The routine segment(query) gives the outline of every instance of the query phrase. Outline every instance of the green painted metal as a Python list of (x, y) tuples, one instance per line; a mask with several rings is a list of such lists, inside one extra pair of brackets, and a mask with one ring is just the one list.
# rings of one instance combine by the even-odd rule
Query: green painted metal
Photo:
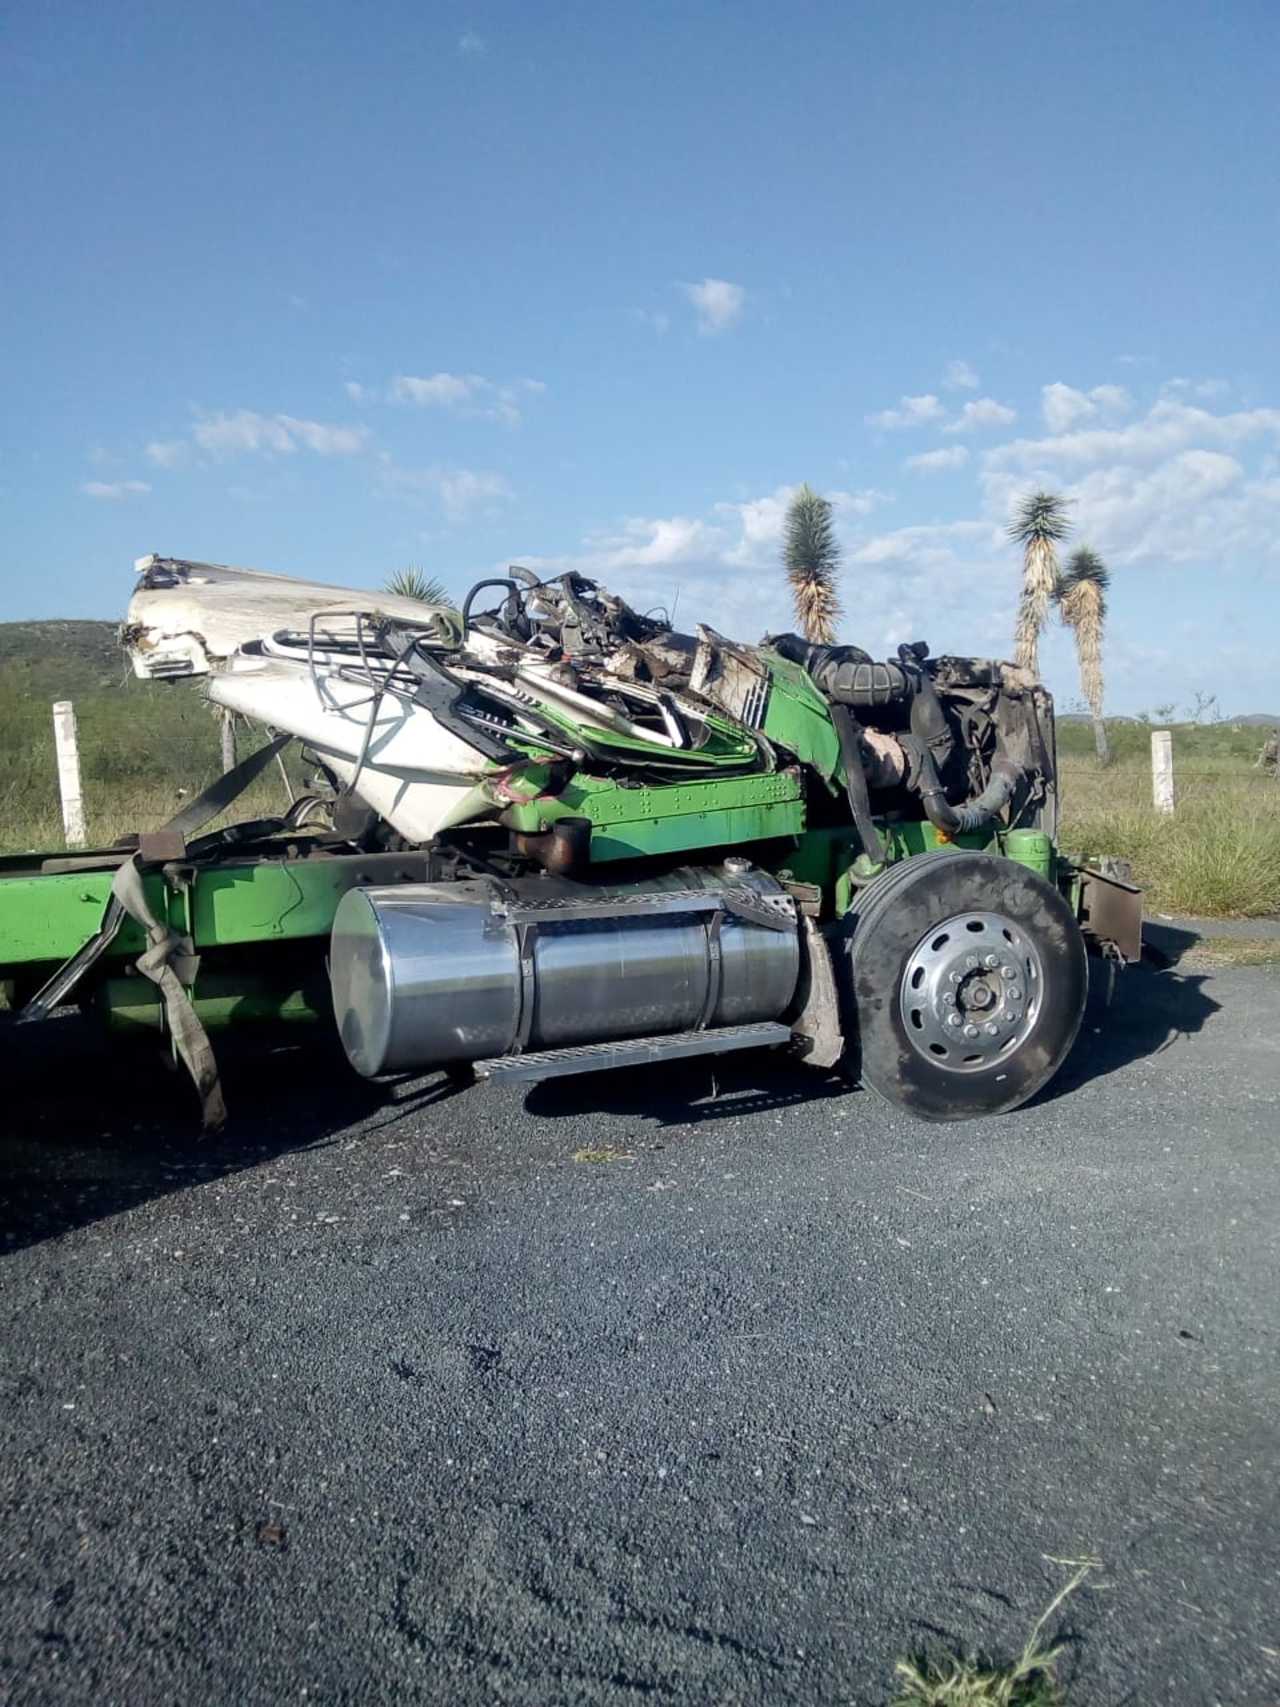
[[(0, 878), (0, 965), (11, 967), (63, 961), (72, 957), (99, 928), (108, 902), (114, 870), (47, 873)], [(123, 926), (113, 946), (114, 954), (138, 956), (146, 945), (140, 928), (130, 919)], [(159, 917), (167, 914), (167, 898), (162, 880), (158, 876), (147, 880), (148, 897), (153, 909), (160, 907)]]
[(759, 655), (768, 668), (770, 683), (762, 730), (770, 741), (782, 747), (815, 770), (831, 788), (844, 777), (838, 737), (831, 719), (829, 706), (806, 671), (768, 648), (761, 648)]
[[(346, 890), (361, 882), (386, 881), (387, 858), (342, 857), (320, 859), (254, 859), (194, 869), (190, 888), (174, 887), (160, 871), (147, 872), (143, 881), (153, 913), (191, 937), (197, 950), (236, 944), (283, 944), (328, 935), (337, 903)], [(44, 963), (58, 964), (74, 955), (98, 929), (108, 902), (114, 869), (94, 871), (47, 872), (25, 876), (0, 876), (0, 969)], [(108, 952), (108, 960), (136, 958), (146, 945), (138, 925), (127, 919)], [(423, 865), (406, 857), (401, 863)]]
[[(578, 747), (603, 762), (645, 762), (709, 772), (760, 762), (760, 751), (752, 736), (733, 720), (711, 710), (703, 712), (703, 739), (697, 748), (675, 749), (661, 740), (649, 740), (574, 719), (563, 707), (550, 700), (538, 698), (532, 682), (522, 677), (520, 686), (529, 691), (542, 716)], [(535, 760), (546, 751), (535, 736), (511, 732), (509, 744), (527, 751)]]
[(1052, 883), (1055, 875), (1055, 852), (1052, 838), (1042, 831), (1031, 829), (1016, 829), (1005, 832), (1000, 839), (1005, 857), (1023, 864)]
[[(206, 1030), (221, 1030), (242, 1025), (314, 1023), (330, 1015), (327, 987), (312, 988), (296, 980), (277, 984), (246, 969), (235, 972), (198, 973), (191, 992), (194, 1007)], [(165, 1032), (164, 1008), (155, 986), (141, 976), (108, 978), (101, 981), (94, 993), (94, 1007), (109, 1030), (125, 1034)]]
[(798, 835), (806, 827), (802, 779), (794, 769), (650, 787), (623, 786), (611, 780), (579, 773), (555, 796), (513, 801), (504, 813), (503, 822), (517, 831), (538, 832), (563, 817), (587, 818), (592, 824), (591, 853), (592, 863), (748, 843)]
[(948, 846), (953, 846), (978, 851), (986, 851), (993, 846), (992, 832), (987, 829), (948, 836), (926, 820), (910, 820), (881, 826), (888, 848), (891, 863), (900, 859)]

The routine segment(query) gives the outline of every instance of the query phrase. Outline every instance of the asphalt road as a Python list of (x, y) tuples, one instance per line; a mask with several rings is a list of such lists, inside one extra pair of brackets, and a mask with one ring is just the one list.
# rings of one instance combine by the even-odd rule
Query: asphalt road
[[(1078, 1557), (1103, 1561), (1066, 1616), (1073, 1704), (1280, 1702), (1280, 1264), (1280, 971), (1259, 967), (1207, 975), (1142, 969), (1129, 975), (1105, 1036), (1087, 1035), (1052, 1092), (1023, 1114), (952, 1129), (915, 1125), (864, 1095), (753, 1060), (520, 1091), (463, 1091), (431, 1079), (376, 1093), (304, 1053), (230, 1071), (235, 1133), (211, 1146), (189, 1141), (184, 1087), (145, 1067), (77, 1053), (71, 1022), (6, 1064), (0, 1274), (4, 1331), (0, 1567), (0, 1695), (6, 1702), (215, 1703), (883, 1703), (896, 1655), (948, 1635), (998, 1651), (1015, 1645)], [(574, 1160), (585, 1146), (619, 1152), (610, 1162)]]

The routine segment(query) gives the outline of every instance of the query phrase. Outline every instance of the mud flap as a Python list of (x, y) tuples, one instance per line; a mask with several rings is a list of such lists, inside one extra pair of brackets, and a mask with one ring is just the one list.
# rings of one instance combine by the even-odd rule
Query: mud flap
[(790, 1022), (793, 1035), (801, 1044), (801, 1056), (806, 1065), (830, 1070), (839, 1063), (846, 1050), (840, 1023), (840, 1007), (832, 957), (826, 939), (812, 918), (801, 915), (801, 969), (796, 995), (797, 1009)]

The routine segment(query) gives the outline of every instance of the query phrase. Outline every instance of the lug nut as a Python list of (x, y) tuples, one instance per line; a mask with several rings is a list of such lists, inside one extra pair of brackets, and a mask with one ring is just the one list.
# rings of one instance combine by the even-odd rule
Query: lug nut
[(951, 991), (943, 991), (941, 998), (943, 1005), (955, 1007), (956, 1003), (956, 997)]
[(985, 1028), (986, 1034), (991, 1037), (994, 1037), (998, 1035), (998, 1027), (994, 1024), (988, 1024)]
[(951, 1027), (959, 1027), (961, 1023), (961, 1016), (957, 1013), (952, 1013), (947, 1018), (947, 1024)]
[(985, 957), (984, 964), (988, 969), (995, 970), (1000, 964), (998, 956), (993, 953)]
[(970, 969), (974, 969), (978, 967), (979, 963), (978, 957), (974, 954), (970, 954), (966, 956), (966, 967)]
[(1016, 975), (1013, 967), (1007, 964), (1003, 964), (1001, 969), (1002, 975), (1006, 980), (1010, 980), (1014, 979)]
[(964, 1034), (966, 1038), (976, 1038), (978, 1035), (978, 1028), (971, 1024), (964, 1027)]
[(1021, 1000), (1021, 993), (1020, 988), (1015, 985), (1011, 985), (1008, 991), (1009, 998), (1015, 1002)]

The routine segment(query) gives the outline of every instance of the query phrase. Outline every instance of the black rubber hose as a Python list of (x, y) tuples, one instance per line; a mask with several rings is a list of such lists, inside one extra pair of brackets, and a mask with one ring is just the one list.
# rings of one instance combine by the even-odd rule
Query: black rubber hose
[(915, 690), (910, 709), (910, 728), (939, 769), (945, 769), (954, 748), (954, 736), (931, 678), (924, 670), (913, 672)]
[(766, 644), (783, 657), (802, 666), (829, 701), (862, 710), (902, 703), (909, 699), (913, 691), (912, 673), (899, 664), (873, 661), (861, 648), (849, 646), (828, 646), (813, 644), (793, 633), (768, 638)]
[(927, 747), (922, 744), (916, 750), (919, 772), (917, 787), (926, 815), (934, 826), (948, 834), (971, 832), (987, 827), (1007, 804), (1023, 775), (1021, 768), (1005, 756), (999, 754), (993, 761), (990, 780), (982, 791), (960, 806), (953, 806), (948, 802), (932, 756)]

